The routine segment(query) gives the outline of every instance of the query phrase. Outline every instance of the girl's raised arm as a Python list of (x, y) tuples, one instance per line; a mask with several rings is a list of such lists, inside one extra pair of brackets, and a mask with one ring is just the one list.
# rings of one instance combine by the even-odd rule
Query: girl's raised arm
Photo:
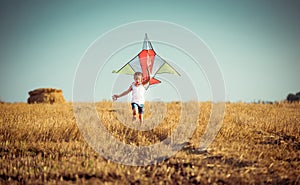
[(148, 68), (147, 67), (148, 78), (143, 81), (142, 84), (145, 85), (150, 81), (150, 72)]

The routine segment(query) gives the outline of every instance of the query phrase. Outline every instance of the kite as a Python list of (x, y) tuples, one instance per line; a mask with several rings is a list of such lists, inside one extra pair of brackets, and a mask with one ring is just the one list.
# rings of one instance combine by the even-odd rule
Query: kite
[(176, 70), (155, 52), (153, 48), (151, 43), (148, 38), (147, 34), (146, 32), (145, 37), (143, 44), (143, 47), (139, 54), (132, 59), (117, 71), (114, 70), (113, 73), (125, 74), (132, 75), (136, 72), (142, 72), (143, 74), (143, 80), (150, 79), (149, 82), (149, 86), (152, 85), (161, 83), (162, 82), (154, 77), (158, 74), (166, 73), (180, 75)]

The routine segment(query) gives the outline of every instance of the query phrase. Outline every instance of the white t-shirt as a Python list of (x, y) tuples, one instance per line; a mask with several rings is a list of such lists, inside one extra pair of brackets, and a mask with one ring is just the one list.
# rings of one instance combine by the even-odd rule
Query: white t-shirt
[(143, 104), (145, 103), (145, 88), (143, 84), (141, 84), (137, 86), (134, 83), (131, 85), (132, 89), (132, 99), (131, 101), (132, 103)]

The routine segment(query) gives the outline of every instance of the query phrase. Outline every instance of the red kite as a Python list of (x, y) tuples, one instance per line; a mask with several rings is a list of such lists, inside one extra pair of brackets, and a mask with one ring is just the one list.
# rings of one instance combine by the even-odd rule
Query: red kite
[(150, 41), (149, 40), (147, 34), (145, 34), (145, 37), (142, 50), (141, 52), (127, 63), (120, 69), (117, 71), (113, 71), (113, 73), (127, 74), (132, 75), (136, 72), (142, 72), (143, 74), (143, 78), (144, 80), (149, 78), (149, 74), (150, 74), (150, 78), (149, 85), (151, 85), (161, 83), (161, 81), (153, 77), (157, 74), (167, 73), (174, 74), (181, 76), (180, 75), (176, 70), (155, 52)]

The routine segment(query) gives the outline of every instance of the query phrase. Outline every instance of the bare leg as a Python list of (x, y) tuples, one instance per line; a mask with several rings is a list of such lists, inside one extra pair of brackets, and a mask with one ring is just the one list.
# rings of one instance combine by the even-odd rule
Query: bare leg
[(140, 125), (141, 124), (143, 123), (143, 114), (139, 114)]
[(138, 108), (134, 108), (133, 110), (133, 114), (132, 121), (135, 121), (136, 119), (136, 115), (138, 110), (136, 109)]

